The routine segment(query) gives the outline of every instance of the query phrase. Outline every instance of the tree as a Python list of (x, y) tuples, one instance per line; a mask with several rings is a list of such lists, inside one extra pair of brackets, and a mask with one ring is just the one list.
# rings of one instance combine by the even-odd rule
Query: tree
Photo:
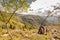
[[(41, 24), (41, 25), (38, 31), (38, 34), (44, 34), (44, 30), (46, 29), (47, 31), (46, 27), (45, 29), (43, 24), (46, 19), (50, 17), (48, 16), (54, 16), (55, 13), (57, 15), (58, 12), (60, 12), (60, 5), (59, 3), (57, 4), (58, 6), (55, 5), (51, 7), (55, 8), (51, 11), (49, 10), (45, 11), (48, 15), (46, 17)], [(59, 10), (59, 11), (55, 11), (58, 10)]]
[(46, 18), (42, 21), (38, 31), (38, 34), (44, 34), (45, 32), (44, 33), (45, 29), (47, 32), (47, 28), (45, 27), (43, 26), (45, 26), (44, 23), (49, 16), (51, 16), (52, 11), (48, 10), (44, 12), (48, 13), (47, 14)]
[[(10, 20), (17, 11), (20, 10), (20, 13), (26, 11), (29, 7), (30, 4), (27, 2), (30, 1), (31, 4), (33, 1), (36, 1), (34, 0), (2, 0), (1, 3), (2, 7), (6, 9), (3, 10), (6, 10), (4, 11), (12, 14), (5, 24), (6, 24), (6, 27), (7, 31), (11, 38), (12, 38), (11, 33), (10, 35), (9, 28), (7, 27), (7, 23), (8, 24)], [(3, 17), (2, 16), (2, 18), (3, 18)]]

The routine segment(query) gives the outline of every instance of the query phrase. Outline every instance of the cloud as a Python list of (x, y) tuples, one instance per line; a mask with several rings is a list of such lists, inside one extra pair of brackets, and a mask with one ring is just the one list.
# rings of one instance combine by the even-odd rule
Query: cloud
[(40, 8), (45, 8), (46, 10), (46, 8), (51, 6), (52, 5), (57, 4), (55, 3), (60, 3), (60, 0), (38, 0), (34, 2), (30, 5), (32, 7), (30, 8), (36, 10)]

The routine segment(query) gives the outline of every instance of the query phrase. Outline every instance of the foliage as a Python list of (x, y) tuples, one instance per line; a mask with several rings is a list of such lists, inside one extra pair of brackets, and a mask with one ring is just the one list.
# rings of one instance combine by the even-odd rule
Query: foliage
[[(19, 10), (21, 11), (19, 12), (27, 10), (27, 8), (28, 8), (30, 4), (28, 4), (28, 0), (2, 0), (1, 4), (3, 7), (4, 9), (5, 7), (5, 10), (11, 13), (12, 11), (12, 14), (15, 10), (15, 12)], [(32, 1), (36, 1), (35, 0), (31, 0), (31, 2), (32, 4)]]
[[(16, 28), (17, 29), (28, 29), (28, 30), (33, 28), (30, 24), (26, 23), (28, 24), (24, 24), (21, 18), (17, 16), (16, 17), (16, 13), (12, 18), (7, 25), (9, 28), (11, 26)], [(4, 25), (4, 23), (6, 23), (9, 19), (9, 18), (12, 14), (11, 13), (1, 12), (0, 14), (1, 14), (3, 15), (0, 15), (0, 22), (0, 26)], [(1, 18), (5, 18), (3, 19), (1, 19)], [(3, 16), (4, 17), (2, 17), (2, 16)], [(26, 25), (26, 26), (25, 27), (25, 25)]]

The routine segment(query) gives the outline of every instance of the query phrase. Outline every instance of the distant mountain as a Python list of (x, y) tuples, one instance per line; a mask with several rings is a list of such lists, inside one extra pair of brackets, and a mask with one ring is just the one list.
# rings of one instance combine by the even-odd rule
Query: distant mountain
[[(39, 27), (41, 23), (43, 22), (44, 25), (50, 25), (50, 24), (55, 24), (58, 23), (58, 16), (51, 16), (49, 17), (45, 20), (46, 16), (38, 16), (38, 15), (24, 15), (24, 14), (18, 14), (18, 15), (23, 20), (24, 23), (28, 23), (28, 24), (31, 24), (33, 26)], [(45, 20), (45, 21), (44, 20)], [(44, 22), (43, 21), (44, 21)]]
[[(50, 16), (45, 20), (47, 20), (51, 23), (58, 23), (58, 16)], [(41, 16), (45, 19), (47, 17), (45, 16)]]
[[(37, 27), (37, 28), (40, 27), (40, 24), (43, 22), (44, 25), (46, 25), (48, 23), (47, 20), (44, 21), (44, 18), (42, 18), (41, 16), (38, 16), (38, 15), (22, 15), (22, 14), (17, 14), (23, 20), (23, 23), (25, 23), (25, 24), (30, 24), (31, 26), (33, 26), (33, 27)], [(43, 21), (44, 21), (44, 22)]]

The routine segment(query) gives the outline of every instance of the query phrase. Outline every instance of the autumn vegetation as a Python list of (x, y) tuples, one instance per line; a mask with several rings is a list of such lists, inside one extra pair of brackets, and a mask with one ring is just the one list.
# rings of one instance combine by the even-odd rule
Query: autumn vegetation
[[(60, 35), (60, 29), (59, 29), (60, 27), (59, 26), (60, 26), (60, 24), (59, 23), (57, 23), (53, 25), (50, 25), (51, 23), (50, 24), (48, 23), (49, 21), (45, 20), (51, 16), (53, 16), (53, 13), (56, 14), (55, 10), (60, 10), (60, 3), (59, 6), (53, 6), (54, 9), (51, 12), (50, 10), (45, 11), (48, 13), (47, 17), (44, 20), (43, 17), (41, 20), (43, 19), (43, 21), (38, 25), (39, 27), (36, 26), (36, 25), (32, 25), (33, 23), (32, 22), (29, 22), (32, 21), (36, 23), (33, 19), (33, 18), (32, 19), (29, 19), (27, 18), (28, 20), (30, 20), (30, 21), (24, 21), (24, 19), (21, 18), (22, 17), (17, 15), (17, 12), (19, 9), (20, 13), (27, 11), (28, 8), (30, 7), (30, 5), (27, 0), (8, 0), (8, 1), (7, 0), (2, 0), (2, 2), (0, 3), (2, 6), (3, 9), (4, 9), (4, 11), (3, 10), (0, 10), (0, 40), (60, 40), (60, 36), (59, 35)], [(37, 0), (32, 0), (31, 3)], [(60, 20), (60, 16), (58, 17), (58, 20)], [(37, 18), (40, 18), (40, 17), (37, 17)], [(46, 24), (48, 24), (47, 26)], [(55, 12), (55, 13), (54, 12)], [(25, 16), (24, 16), (25, 17)], [(28, 16), (27, 16), (28, 17)], [(32, 16), (31, 16), (32, 17)], [(36, 19), (37, 20), (37, 19)], [(40, 21), (40, 20), (39, 20)], [(37, 23), (38, 24), (38, 23)], [(52, 23), (53, 24), (53, 23)], [(36, 27), (35, 27), (36, 26)]]

